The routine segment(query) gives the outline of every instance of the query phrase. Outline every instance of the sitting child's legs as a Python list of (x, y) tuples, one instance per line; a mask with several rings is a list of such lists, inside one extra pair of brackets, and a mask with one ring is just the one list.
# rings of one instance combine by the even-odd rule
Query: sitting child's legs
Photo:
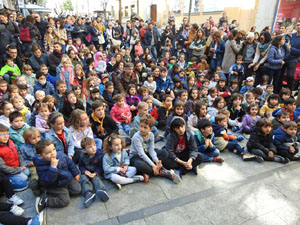
[(150, 166), (143, 160), (138, 156), (135, 156), (131, 158), (130, 163), (130, 164), (134, 166), (139, 173), (144, 174), (153, 175), (153, 170), (151, 166)]
[(235, 151), (235, 149), (237, 153), (242, 154), (244, 153), (244, 149), (238, 144), (237, 140), (231, 140), (229, 141), (228, 142), (228, 143), (226, 147), (229, 151)]
[(217, 149), (214, 150), (214, 151), (206, 153), (198, 152), (199, 155), (203, 158), (203, 162), (211, 162), (213, 161), (214, 157), (218, 157), (220, 154), (219, 150)]
[(96, 175), (98, 176), (96, 176), (92, 179), (91, 180), (94, 187), (95, 191), (100, 190), (106, 190), (105, 186), (103, 182), (100, 177), (101, 176)]
[(47, 193), (47, 198), (46, 205), (53, 208), (59, 208), (64, 207), (68, 205), (70, 201), (70, 197), (68, 189), (65, 187), (61, 187), (63, 188), (48, 188), (46, 189)]
[(27, 181), (28, 179), (28, 175), (29, 177), (30, 172), (28, 168), (25, 169), (25, 170), (17, 174), (9, 175), (8, 177), (13, 180), (18, 181)]
[(34, 179), (38, 180), (38, 176), (36, 171), (36, 167), (34, 166), (30, 167), (29, 166), (30, 174), (31, 178)]
[(111, 181), (117, 184), (127, 184), (135, 182), (136, 181), (132, 178), (136, 173), (136, 168), (131, 166), (128, 166), (128, 168), (126, 174), (127, 177), (122, 176), (118, 174), (112, 174), (111, 179)]
[(68, 185), (67, 186), (69, 193), (72, 196), (76, 196), (80, 194), (82, 190), (81, 187), (80, 183), (74, 178), (72, 178), (72, 179)]
[(264, 160), (268, 160), (269, 159), (268, 155), (264, 153), (261, 149), (252, 149), (251, 152), (255, 155), (262, 157)]

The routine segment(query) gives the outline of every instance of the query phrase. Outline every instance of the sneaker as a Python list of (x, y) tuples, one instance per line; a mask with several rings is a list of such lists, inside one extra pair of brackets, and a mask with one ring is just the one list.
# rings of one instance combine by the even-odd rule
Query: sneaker
[(285, 164), (290, 162), (289, 158), (284, 158), (284, 160), (280, 162), (283, 163)]
[(34, 217), (32, 219), (30, 223), (28, 224), (31, 225), (40, 225), (44, 224), (44, 215), (42, 211), (41, 213), (40, 213)]
[(172, 179), (175, 184), (177, 184), (181, 182), (181, 179), (179, 175), (177, 174), (172, 170), (169, 171), (172, 173)]
[(224, 159), (220, 157), (214, 157), (213, 160), (213, 162), (223, 163), (224, 161)]
[(86, 193), (84, 202), (84, 206), (87, 208), (88, 207), (92, 204), (95, 199), (96, 195), (97, 194), (89, 192), (87, 193)]
[(7, 200), (7, 202), (15, 205), (20, 205), (24, 203), (24, 201), (16, 195), (14, 194), (12, 197)]
[(196, 166), (192, 168), (192, 171), (196, 174), (194, 175), (198, 175), (198, 166)]
[(238, 126), (235, 126), (232, 128), (232, 132), (235, 132), (239, 130), (239, 127)]
[(27, 189), (28, 185), (29, 187), (28, 181), (24, 181), (18, 180), (19, 181), (13, 180), (11, 179), (10, 181), (13, 187), (13, 190), (16, 192), (22, 191), (26, 189)]
[(35, 205), (36, 209), (37, 213), (38, 213), (42, 212), (45, 207), (46, 209), (46, 205), (47, 199), (46, 197), (38, 197), (37, 196)]
[(97, 189), (96, 194), (98, 197), (99, 198), (104, 202), (107, 202), (109, 199), (108, 193), (104, 190), (98, 190)]
[(263, 163), (264, 161), (264, 159), (260, 156), (256, 156), (256, 161), (259, 163)]
[(300, 156), (294, 156), (293, 159), (293, 161), (300, 161)]
[(116, 185), (120, 191), (122, 188), (121, 184), (116, 183)]
[(144, 177), (141, 175), (136, 175), (131, 178), (133, 178), (135, 182), (139, 182), (144, 181)]
[(16, 205), (13, 205), (10, 210), (11, 213), (16, 216), (22, 216), (24, 212), (24, 210), (20, 207)]
[(178, 177), (179, 175), (179, 177), (182, 181), (182, 174), (183, 176), (182, 171), (183, 170), (178, 169), (180, 170), (175, 170), (174, 172)]
[(242, 159), (245, 161), (251, 161), (256, 160), (256, 156), (255, 156), (251, 154), (247, 153), (243, 155), (242, 154)]
[(144, 173), (142, 176), (144, 177), (144, 182), (147, 183), (149, 182), (149, 176), (148, 175)]

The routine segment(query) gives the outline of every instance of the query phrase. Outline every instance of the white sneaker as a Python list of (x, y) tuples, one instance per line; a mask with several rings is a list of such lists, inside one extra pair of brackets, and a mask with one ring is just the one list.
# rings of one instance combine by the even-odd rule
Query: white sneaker
[(120, 191), (122, 187), (121, 184), (117, 184), (116, 182), (116, 186), (117, 186)]
[(20, 205), (24, 203), (24, 202), (21, 198), (14, 194), (12, 197), (7, 200), (7, 202), (15, 205)]
[(19, 216), (23, 215), (24, 211), (22, 208), (16, 205), (13, 205), (10, 210), (10, 212), (16, 216)]

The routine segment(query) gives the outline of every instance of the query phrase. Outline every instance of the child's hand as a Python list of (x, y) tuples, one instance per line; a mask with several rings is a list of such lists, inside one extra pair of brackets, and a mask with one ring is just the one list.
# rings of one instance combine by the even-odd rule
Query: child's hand
[(165, 91), (163, 90), (160, 91), (162, 92), (160, 93), (165, 94)]
[(233, 74), (238, 75), (238, 72), (233, 72)]
[(125, 122), (127, 125), (129, 122), (129, 120), (126, 119)]
[(210, 145), (210, 140), (209, 139), (205, 139), (205, 146), (207, 149)]
[(300, 116), (299, 117), (298, 115), (297, 120), (300, 120)]
[(162, 168), (162, 164), (161, 160), (157, 160), (156, 163), (156, 165), (159, 169)]
[(132, 111), (136, 110), (136, 108), (133, 104), (131, 107), (130, 105), (130, 110)]
[(154, 175), (159, 175), (159, 169), (157, 165), (153, 164), (152, 167)]
[(28, 167), (24, 166), (20, 169), (23, 171)]
[(186, 164), (186, 168), (187, 170), (191, 170), (192, 169), (192, 165), (193, 159), (190, 158), (187, 162)]
[(32, 162), (30, 162), (26, 164), (28, 165), (26, 166), (30, 167), (34, 166), (34, 163)]
[(58, 162), (59, 160), (55, 158), (57, 157), (52, 157), (51, 160), (50, 164), (52, 168), (53, 167), (56, 168), (58, 164)]
[(274, 157), (274, 153), (271, 151), (269, 151), (268, 156), (269, 158), (273, 158)]
[(124, 166), (123, 168), (124, 172), (125, 175), (128, 169), (128, 166)]
[(80, 174), (79, 174), (75, 176), (75, 178), (79, 183), (80, 179)]
[(290, 146), (290, 150), (288, 150), (292, 153), (296, 152), (295, 151), (295, 148), (292, 146)]
[(49, 129), (45, 129), (45, 132), (49, 132), (51, 130)]

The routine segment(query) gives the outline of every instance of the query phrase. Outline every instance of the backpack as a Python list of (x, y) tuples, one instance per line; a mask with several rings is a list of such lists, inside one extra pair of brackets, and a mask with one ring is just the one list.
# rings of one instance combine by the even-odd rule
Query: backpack
[(30, 34), (30, 30), (29, 26), (21, 26), (20, 29), (19, 36), (21, 41), (24, 42), (32, 42), (31, 36)]

